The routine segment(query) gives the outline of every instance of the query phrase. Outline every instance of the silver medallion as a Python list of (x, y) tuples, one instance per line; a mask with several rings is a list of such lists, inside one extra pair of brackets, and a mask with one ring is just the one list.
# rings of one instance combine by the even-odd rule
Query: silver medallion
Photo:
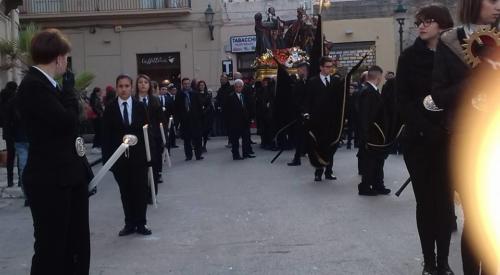
[(423, 101), (423, 104), (426, 110), (434, 112), (439, 112), (444, 110), (442, 109), (440, 109), (434, 102), (431, 95), (429, 95), (425, 97)]
[(83, 157), (84, 157), (86, 153), (86, 149), (85, 147), (83, 138), (79, 137), (75, 140), (75, 148), (78, 156)]

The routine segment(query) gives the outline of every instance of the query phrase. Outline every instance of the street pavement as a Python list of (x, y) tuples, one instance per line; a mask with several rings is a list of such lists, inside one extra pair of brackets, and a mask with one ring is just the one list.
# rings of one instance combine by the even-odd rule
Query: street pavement
[[(92, 242), (91, 274), (107, 275), (172, 274), (378, 274), (421, 274), (422, 260), (415, 219), (415, 202), (411, 187), (406, 189), (399, 199), (392, 194), (408, 177), (402, 156), (390, 155), (385, 166), (386, 186), (394, 191), (390, 196), (362, 197), (357, 195), (358, 176), (355, 151), (342, 148), (336, 154), (334, 168), (338, 181), (313, 182), (313, 170), (304, 158), (301, 167), (289, 167), (285, 164), (292, 159), (293, 151), (287, 151), (273, 164), (269, 163), (276, 152), (262, 151), (254, 144), (257, 158), (232, 162), (230, 149), (225, 148), (226, 139), (217, 138), (209, 141), (205, 160), (185, 162), (182, 148), (172, 150), (173, 165), (164, 176), (165, 183), (159, 185), (158, 209), (148, 208), (148, 224), (154, 233), (147, 237), (136, 235), (118, 238), (118, 231), (123, 227), (123, 213), (117, 185), (109, 172), (99, 187), (98, 193), (90, 199), (91, 238)], [(23, 199), (2, 198), (0, 202), (0, 274), (11, 275), (28, 274), (33, 250), (33, 228), (29, 209), (23, 207)], [(456, 274), (462, 274), (460, 256), (460, 231), (452, 236), (450, 264)], [(462, 222), (462, 215), (457, 208), (460, 229)], [(90, 154), (89, 159), (96, 159), (98, 155)], [(5, 168), (0, 176), (5, 177)]]

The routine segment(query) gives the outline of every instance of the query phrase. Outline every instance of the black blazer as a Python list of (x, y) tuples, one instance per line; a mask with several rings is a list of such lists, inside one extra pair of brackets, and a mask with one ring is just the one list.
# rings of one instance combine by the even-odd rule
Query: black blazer
[(387, 136), (389, 126), (389, 121), (386, 107), (382, 95), (369, 84), (367, 83), (361, 92), (359, 98), (360, 114), (359, 112), (360, 130), (360, 139), (363, 145), (368, 143), (372, 144), (381, 145), (391, 142)]
[(126, 127), (123, 122), (123, 117), (119, 106), (118, 99), (116, 99), (106, 106), (102, 123), (102, 150), (103, 162), (106, 162), (116, 150), (123, 143), (123, 137), (127, 134), (131, 134), (138, 137), (138, 142), (135, 146), (131, 146), (129, 150), (129, 158), (126, 158), (123, 154), (111, 169), (114, 172), (121, 168), (128, 167), (131, 165), (139, 167), (146, 167), (146, 154), (144, 140), (143, 125), (148, 124), (147, 111), (144, 104), (133, 99), (132, 108), (132, 120), (130, 125)]
[(186, 108), (185, 103), (187, 99), (187, 96), (184, 91), (181, 91), (176, 94), (175, 105), (176, 115), (182, 131), (183, 135), (201, 135), (202, 122), (203, 116), (203, 110), (202, 108), (200, 94), (196, 92), (190, 90), (188, 92), (190, 96), (190, 100), (191, 104), (189, 111)]
[(79, 112), (79, 106), (76, 94), (72, 91), (63, 92), (53, 86), (47, 78), (38, 70), (31, 67), (19, 86), (19, 105), (21, 116), (25, 121), (29, 146), (28, 160), (24, 172), (23, 184), (72, 186), (88, 183), (87, 172), (84, 162), (84, 158), (79, 157), (76, 152), (75, 141), (78, 136)]
[[(157, 97), (153, 96), (148, 96), (147, 114), (148, 114), (149, 127), (153, 138), (158, 139), (156, 140), (161, 139), (160, 124), (161, 123), (163, 123), (164, 127), (167, 127), (165, 115), (164, 116), (160, 100)], [(136, 99), (138, 100), (137, 96)]]
[(243, 100), (243, 105), (239, 98), (235, 92), (234, 92), (228, 96), (224, 105), (224, 111), (227, 118), (227, 126), (229, 130), (237, 131), (242, 130), (250, 126), (252, 102), (245, 94), (241, 93)]
[(307, 86), (306, 99), (306, 103), (304, 107), (306, 113), (309, 113), (310, 117), (308, 124), (310, 129), (314, 134), (318, 142), (319, 143), (325, 145), (330, 144), (336, 140), (343, 126), (342, 113), (346, 111), (347, 106), (343, 106), (345, 94), (344, 81), (338, 79), (330, 75), (330, 85), (326, 87), (318, 75), (309, 79)]

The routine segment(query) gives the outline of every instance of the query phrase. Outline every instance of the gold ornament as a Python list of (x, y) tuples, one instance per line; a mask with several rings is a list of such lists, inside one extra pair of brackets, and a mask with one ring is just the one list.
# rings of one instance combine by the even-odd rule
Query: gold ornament
[(477, 47), (485, 46), (492, 47), (500, 47), (500, 32), (494, 28), (482, 28), (481, 30), (474, 32), (468, 39), (464, 39), (466, 43), (462, 46), (464, 50), (465, 60), (474, 68), (478, 66), (482, 62), (482, 58), (478, 52), (474, 52), (478, 49), (474, 48)]

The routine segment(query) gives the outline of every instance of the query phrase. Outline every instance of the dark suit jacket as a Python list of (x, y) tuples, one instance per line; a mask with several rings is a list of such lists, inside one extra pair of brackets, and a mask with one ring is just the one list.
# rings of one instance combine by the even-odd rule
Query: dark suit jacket
[(78, 134), (79, 114), (79, 107), (77, 97), (73, 91), (62, 92), (55, 88), (41, 72), (34, 68), (30, 68), (19, 87), (19, 105), (22, 117), (25, 121), (28, 139), (30, 145), (27, 164), (24, 173), (23, 184), (74, 186), (87, 183), (87, 174), (83, 158), (79, 157), (76, 152), (75, 143)]
[(183, 138), (189, 138), (199, 136), (201, 137), (203, 116), (203, 111), (200, 98), (200, 94), (190, 90), (189, 92), (190, 107), (187, 111), (185, 103), (188, 97), (184, 91), (181, 91), (176, 94), (175, 106), (176, 114), (180, 125)]
[(249, 101), (247, 96), (242, 93), (243, 99), (243, 105), (235, 92), (228, 96), (225, 103), (224, 103), (227, 120), (227, 126), (229, 131), (240, 131), (246, 128), (250, 128), (251, 112), (252, 105), (251, 98)]
[(319, 76), (316, 76), (309, 79), (307, 87), (307, 97), (305, 107), (305, 112), (310, 114), (309, 127), (316, 137), (317, 141), (321, 147), (328, 146), (338, 138), (338, 134), (342, 131), (343, 124), (342, 113), (346, 111), (343, 105), (345, 95), (344, 82), (332, 76), (330, 78), (330, 85), (326, 88)]
[(125, 126), (123, 122), (123, 117), (118, 104), (118, 99), (114, 99), (105, 109), (102, 125), (103, 126), (102, 135), (102, 148), (103, 162), (106, 162), (116, 150), (123, 143), (123, 137), (127, 134), (138, 136), (138, 142), (135, 146), (131, 146), (129, 150), (129, 159), (122, 155), (112, 168), (113, 172), (118, 171), (117, 169), (133, 166), (142, 167), (146, 167), (146, 154), (144, 141), (143, 126), (148, 123), (147, 111), (143, 103), (133, 100), (132, 107), (132, 120), (130, 126)]
[(364, 145), (368, 143), (382, 145), (390, 142), (387, 136), (389, 126), (389, 120), (385, 104), (381, 94), (368, 83), (361, 92), (359, 99), (360, 111), (359, 115), (360, 123), (360, 135), (361, 141)]

